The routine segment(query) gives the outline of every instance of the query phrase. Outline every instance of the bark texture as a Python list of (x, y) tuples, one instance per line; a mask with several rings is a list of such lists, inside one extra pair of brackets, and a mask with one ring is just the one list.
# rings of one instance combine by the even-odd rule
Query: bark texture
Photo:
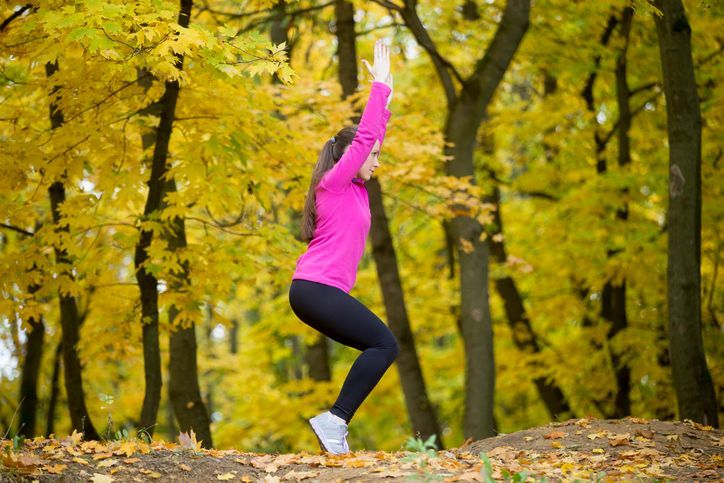
[(701, 115), (691, 49), (691, 29), (681, 0), (656, 0), (655, 5), (664, 13), (662, 17), (655, 16), (666, 100), (669, 149), (668, 269), (667, 277), (669, 348), (680, 419), (688, 419), (718, 428), (718, 408), (712, 380), (705, 358), (702, 335), (700, 290), (701, 286)]

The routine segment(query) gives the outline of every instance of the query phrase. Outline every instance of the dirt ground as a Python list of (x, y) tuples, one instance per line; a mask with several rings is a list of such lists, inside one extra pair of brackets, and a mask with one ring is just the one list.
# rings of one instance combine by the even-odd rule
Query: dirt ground
[(519, 473), (517, 481), (635, 481), (724, 481), (724, 431), (690, 422), (649, 420), (627, 418), (619, 420), (575, 419), (477, 441), (468, 441), (463, 446), (442, 451), (408, 452), (357, 451), (350, 454), (337, 456), (324, 453), (266, 454), (224, 450), (202, 450), (193, 436), (181, 435), (178, 444), (159, 442), (148, 444), (133, 440), (114, 442), (83, 441), (78, 433), (62, 439), (37, 439), (26, 441), (21, 448), (13, 448), (13, 441), (0, 441), (0, 481), (75, 482), (219, 481), (268, 482), (295, 481), (370, 481), (384, 479), (404, 481), (501, 481)]

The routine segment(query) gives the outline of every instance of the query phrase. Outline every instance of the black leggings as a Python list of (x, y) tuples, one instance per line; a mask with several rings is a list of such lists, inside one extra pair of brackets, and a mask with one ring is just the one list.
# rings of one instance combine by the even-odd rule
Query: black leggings
[(349, 422), (359, 407), (379, 381), (396, 357), (399, 351), (397, 341), (387, 326), (372, 312), (356, 299), (339, 288), (316, 282), (298, 279), (292, 281), (289, 291), (289, 301), (293, 311), (303, 322), (339, 343), (358, 349), (362, 352), (353, 364), (344, 383), (337, 399), (330, 412)]

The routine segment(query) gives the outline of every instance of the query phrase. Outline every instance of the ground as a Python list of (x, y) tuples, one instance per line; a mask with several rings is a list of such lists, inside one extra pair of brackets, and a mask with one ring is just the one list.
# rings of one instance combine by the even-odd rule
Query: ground
[(437, 451), (420, 446), (417, 451), (356, 451), (350, 454), (337, 456), (324, 453), (267, 454), (225, 450), (202, 450), (193, 435), (182, 433), (178, 443), (154, 442), (150, 444), (132, 440), (107, 442), (83, 441), (78, 433), (59, 439), (38, 438), (22, 442), (0, 439), (0, 483), (11, 481), (120, 482), (173, 481), (239, 481), (248, 482), (381, 480), (503, 481), (508, 475), (512, 481), (630, 481), (642, 479), (648, 481), (724, 481), (724, 431), (689, 421), (665, 421), (628, 418), (621, 420), (575, 419), (477, 441), (468, 441), (459, 448)]

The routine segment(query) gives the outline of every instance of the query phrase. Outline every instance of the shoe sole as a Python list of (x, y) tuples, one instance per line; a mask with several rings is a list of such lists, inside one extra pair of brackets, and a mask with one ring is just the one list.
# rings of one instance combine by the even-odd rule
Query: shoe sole
[(316, 423), (313, 419), (309, 419), (308, 421), (313, 430), (315, 435), (318, 440), (320, 447), (322, 450), (332, 454), (343, 454), (341, 453), (336, 453), (326, 447), (320, 434), (322, 433), (321, 429)]

